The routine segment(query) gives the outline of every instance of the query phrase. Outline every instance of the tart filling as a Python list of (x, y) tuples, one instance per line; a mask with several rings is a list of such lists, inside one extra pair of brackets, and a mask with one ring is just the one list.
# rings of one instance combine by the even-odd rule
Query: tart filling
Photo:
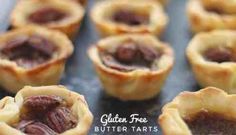
[(236, 133), (236, 120), (229, 120), (225, 119), (222, 115), (205, 111), (201, 111), (194, 116), (185, 120), (186, 123), (191, 131), (193, 135), (207, 135), (211, 134), (224, 135), (230, 135), (234, 133)]
[(68, 15), (69, 14), (64, 11), (62, 11), (58, 9), (51, 7), (43, 7), (45, 8), (41, 8), (32, 13), (28, 16), (28, 20), (34, 23), (41, 24), (47, 24), (47, 23), (60, 21), (67, 17)]
[(203, 55), (205, 58), (207, 60), (220, 63), (225, 62), (234, 62), (236, 60), (231, 49), (230, 48), (220, 47), (212, 47), (214, 48), (210, 48), (206, 50), (203, 54)]
[(8, 59), (8, 60), (16, 62), (17, 65), (28, 69), (35, 67), (48, 61), (52, 58), (53, 53), (56, 51), (56, 47), (54, 44), (54, 43), (39, 35), (36, 34), (34, 35), (29, 36), (25, 35), (21, 35), (17, 36), (12, 39), (7, 41), (0, 50), (0, 57), (4, 59)]
[(138, 44), (133, 41), (127, 41), (120, 45), (119, 45), (113, 53), (106, 50), (100, 52), (100, 56), (102, 60), (103, 64), (111, 68), (122, 71), (130, 71), (138, 69), (144, 69), (157, 70), (157, 65), (156, 67), (155, 61), (159, 59), (161, 57), (162, 53), (161, 51), (156, 51), (156, 48), (150, 46)]
[(112, 20), (115, 22), (122, 23), (133, 26), (145, 24), (145, 25), (149, 23), (149, 16), (148, 14), (140, 13), (130, 10), (124, 9), (122, 10), (115, 11), (115, 12), (112, 17)]
[(71, 109), (70, 108), (62, 97), (51, 95), (39, 95), (35, 96), (32, 96), (28, 97), (24, 100), (22, 109), (21, 110), (20, 120), (14, 127), (24, 133), (29, 134), (48, 134), (52, 135), (65, 132), (65, 131), (73, 128), (77, 126), (78, 120), (72, 113)]

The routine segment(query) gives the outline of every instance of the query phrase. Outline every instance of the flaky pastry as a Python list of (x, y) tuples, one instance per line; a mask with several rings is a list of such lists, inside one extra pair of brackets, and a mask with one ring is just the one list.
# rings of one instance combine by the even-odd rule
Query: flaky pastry
[(134, 0), (136, 1), (124, 0), (104, 0), (106, 1), (101, 1), (96, 3), (91, 12), (91, 17), (97, 28), (97, 29), (102, 36), (106, 36), (119, 34), (126, 33), (149, 33), (157, 35), (161, 34), (165, 28), (168, 22), (168, 18), (166, 14), (164, 12), (162, 7), (159, 3), (159, 2), (152, 1)]
[(211, 86), (217, 87), (222, 89), (229, 93), (236, 93), (236, 80), (235, 76), (236, 70), (235, 72), (236, 67), (235, 58), (236, 44), (235, 35), (236, 37), (236, 32), (228, 30), (222, 30), (220, 31), (216, 31), (197, 34), (190, 42), (186, 50), (186, 54), (190, 63), (196, 79), (202, 87)]
[(62, 33), (58, 31), (53, 30), (49, 30), (44, 28), (33, 26), (30, 26), (19, 29), (13, 30), (4, 34), (0, 36), (0, 85), (8, 91), (12, 93), (15, 93), (26, 85), (38, 86), (43, 85), (53, 85), (58, 83), (64, 70), (65, 63), (68, 57), (72, 54), (73, 50), (73, 46), (70, 40)]
[[(17, 135), (32, 134), (39, 135), (46, 134), (75, 135), (86, 135), (88, 132), (92, 123), (93, 117), (83, 96), (77, 93), (71, 91), (62, 86), (47, 86), (35, 87), (27, 86), (22, 89), (16, 94), (15, 98), (7, 97), (7, 98), (14, 99), (6, 102), (6, 98), (3, 99), (0, 102), (4, 102), (4, 108), (0, 108), (0, 135), (7, 135), (11, 134)], [(65, 127), (69, 127), (67, 126), (71, 126), (69, 129), (61, 132), (57, 132), (57, 130), (61, 131)], [(65, 106), (59, 105), (56, 101), (64, 102)], [(71, 127), (72, 119), (76, 119), (73, 127)], [(60, 110), (59, 112), (57, 108), (66, 108), (66, 111)], [(38, 119), (36, 121), (37, 116), (41, 114), (43, 115)], [(29, 110), (33, 108), (25, 108), (27, 107), (34, 107), (33, 110)], [(14, 116), (11, 113), (7, 114), (6, 112), (13, 112)], [(25, 109), (28, 109), (28, 112), (26, 113)], [(7, 117), (10, 120), (6, 120)], [(46, 118), (44, 121), (44, 116)]]
[(235, 107), (236, 103), (236, 95), (229, 95), (222, 90), (214, 87), (208, 87), (195, 92), (183, 92), (178, 95), (174, 100), (167, 104), (162, 108), (162, 113), (159, 117), (159, 123), (162, 129), (163, 135), (202, 135), (217, 134), (232, 135), (236, 133), (235, 126), (236, 128), (236, 111)]
[[(216, 29), (236, 29), (236, 23), (235, 25), (236, 18), (235, 14), (231, 14), (222, 12), (214, 8), (206, 8), (200, 0), (190, 0), (188, 3), (187, 8), (187, 12), (190, 23), (191, 28), (193, 32), (208, 31)], [(218, 5), (221, 7), (222, 9), (222, 5)], [(223, 1), (221, 2), (225, 1), (227, 0), (222, 0)], [(220, 1), (222, 1), (221, 0), (217, 0)]]
[(103, 39), (98, 42), (88, 50), (88, 54), (93, 63), (97, 73), (106, 92), (110, 95), (118, 98), (122, 100), (143, 100), (151, 98), (158, 94), (166, 79), (173, 66), (174, 58), (173, 50), (165, 43), (161, 42), (154, 37), (148, 34), (123, 34), (125, 35), (113, 36)]
[(51, 29), (55, 29), (60, 31), (64, 33), (70, 37), (72, 39), (75, 35), (80, 26), (81, 21), (84, 15), (84, 8), (79, 4), (74, 1), (70, 0), (23, 0), (18, 2), (11, 15), (11, 19), (10, 19), (12, 27), (15, 28), (24, 27), (29, 24), (40, 25)]

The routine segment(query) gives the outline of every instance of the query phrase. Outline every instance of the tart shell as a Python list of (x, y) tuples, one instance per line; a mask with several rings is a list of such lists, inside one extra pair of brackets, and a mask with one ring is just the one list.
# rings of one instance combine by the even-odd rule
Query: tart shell
[(67, 36), (58, 31), (50, 30), (44, 28), (32, 26), (28, 26), (21, 29), (17, 29), (6, 33), (4, 35), (0, 36), (0, 47), (8, 40), (16, 36), (21, 35), (28, 35), (37, 34), (42, 36), (49, 40), (51, 40), (57, 48), (56, 53), (52, 55), (52, 59), (48, 61), (35, 67), (28, 69), (26, 69), (17, 65), (14, 61), (10, 61), (6, 59), (0, 59), (0, 85), (8, 91), (8, 92), (15, 93), (26, 85), (38, 86), (45, 85), (53, 85), (58, 83), (64, 71), (65, 63), (68, 57), (72, 54), (73, 50), (73, 46), (71, 42), (67, 37)]
[[(96, 26), (97, 29), (101, 36), (105, 37), (105, 36), (121, 34), (128, 33), (150, 33), (159, 36), (164, 30), (168, 22), (168, 18), (166, 14), (164, 12), (162, 6), (158, 3), (160, 2), (150, 1), (148, 2), (140, 0), (136, 0), (135, 2), (128, 0), (118, 0), (120, 1), (114, 0), (106, 0), (101, 2), (97, 2), (91, 11), (91, 17)], [(106, 17), (104, 16), (111, 15), (116, 9), (125, 8), (123, 7), (127, 8), (129, 7), (138, 10), (142, 10), (143, 13), (146, 12), (150, 15), (149, 20), (150, 20), (149, 24), (137, 26), (131, 26), (114, 22)]]
[(236, 13), (236, 4), (234, 0), (201, 0), (201, 1), (205, 7), (210, 7), (210, 8), (212, 7), (217, 9), (225, 13), (233, 14)]
[(17, 28), (24, 27), (27, 25), (37, 25), (37, 24), (29, 22), (27, 18), (29, 14), (34, 12), (35, 11), (39, 8), (48, 6), (56, 8), (69, 13), (69, 17), (65, 18), (62, 20), (58, 22), (51, 22), (42, 26), (52, 29), (58, 30), (64, 33), (69, 37), (73, 39), (76, 33), (80, 26), (82, 19), (84, 15), (84, 8), (79, 4), (74, 1), (68, 0), (41, 0), (36, 0), (30, 1), (32, 0), (22, 0), (18, 2), (11, 15), (11, 17), (10, 21), (13, 28)]
[[(168, 45), (159, 41), (154, 37), (150, 35), (131, 35), (127, 34), (129, 35), (124, 35), (109, 37), (99, 41), (96, 45), (92, 46), (88, 51), (88, 54), (93, 63), (97, 73), (104, 88), (106, 92), (110, 95), (118, 98), (122, 100), (142, 100), (149, 99), (157, 95), (160, 91), (168, 75), (172, 68), (174, 60), (173, 51)], [(114, 47), (118, 45), (127, 39), (131, 39), (138, 42), (146, 44), (151, 44), (162, 49), (165, 52), (159, 60), (159, 69), (155, 71), (146, 70), (142, 69), (138, 69), (130, 72), (124, 72), (109, 68), (103, 64), (100, 58), (99, 53), (98, 47), (106, 48), (107, 47)]]
[[(77, 93), (71, 91), (62, 86), (48, 86), (36, 87), (26, 86), (17, 93), (14, 99), (15, 100), (14, 105), (16, 107), (12, 107), (11, 110), (13, 112), (17, 112), (17, 115), (18, 116), (19, 116), (19, 112), (16, 111), (18, 110), (22, 107), (24, 99), (27, 97), (31, 96), (40, 95), (54, 95), (59, 96), (66, 100), (67, 104), (71, 105), (71, 109), (73, 114), (77, 117), (79, 118), (78, 124), (75, 128), (68, 130), (60, 134), (61, 135), (86, 135), (88, 132), (92, 123), (93, 117), (92, 113), (91, 113), (85, 100), (83, 96)], [(10, 133), (16, 135), (21, 135), (24, 134), (20, 131), (14, 128), (13, 128), (8, 124), (13, 124), (6, 121), (2, 121), (0, 124), (0, 134), (3, 135), (9, 135)], [(13, 121), (19, 121), (19, 117), (17, 117), (15, 117)], [(2, 116), (1, 111), (7, 111), (3, 108), (0, 112), (0, 116)], [(1, 120), (3, 118), (1, 117), (0, 117)], [(8, 116), (6, 115), (6, 117), (10, 117)], [(8, 103), (5, 104), (8, 105)]]
[(221, 63), (213, 62), (207, 60), (203, 57), (202, 52), (208, 48), (220, 46), (232, 48), (232, 50), (235, 50), (236, 46), (236, 39), (235, 41), (236, 32), (224, 30), (225, 31), (216, 31), (205, 33), (201, 33), (195, 36), (189, 44), (186, 50), (186, 54), (191, 65), (194, 74), (196, 79), (201, 86), (203, 87), (212, 86), (220, 88), (224, 90), (229, 93), (236, 93), (236, 81), (235, 76), (236, 76), (235, 72), (236, 66), (235, 62), (225, 62)]
[(174, 100), (167, 104), (162, 108), (162, 113), (159, 117), (158, 121), (162, 129), (163, 135), (192, 135), (192, 133), (183, 119), (191, 117), (190, 118), (196, 114), (204, 110), (206, 111), (218, 113), (219, 114), (226, 118), (231, 119), (236, 119), (236, 111), (235, 107), (236, 103), (236, 96), (234, 95), (229, 95), (220, 89), (213, 87), (208, 87), (195, 92), (183, 92), (178, 95)]
[(214, 30), (215, 29), (236, 29), (236, 16), (232, 14), (219, 14), (212, 12), (207, 11), (204, 7), (200, 0), (190, 0), (188, 3), (187, 8), (187, 12), (191, 28), (193, 32), (197, 33), (197, 32)]

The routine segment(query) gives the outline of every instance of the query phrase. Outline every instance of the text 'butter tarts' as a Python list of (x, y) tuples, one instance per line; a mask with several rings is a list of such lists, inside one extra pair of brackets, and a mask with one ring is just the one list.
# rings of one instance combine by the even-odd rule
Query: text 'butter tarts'
[(106, 92), (110, 95), (118, 98), (122, 100), (142, 100), (149, 99), (157, 95), (162, 87), (168, 75), (172, 68), (174, 60), (174, 56), (173, 51), (167, 44), (163, 43), (158, 40), (153, 36), (146, 34), (123, 34), (125, 35), (113, 36), (103, 39), (98, 42), (87, 51), (92, 61), (103, 86)]
[(0, 36), (0, 86), (4, 87), (8, 92), (15, 93), (26, 85), (40, 86), (38, 85), (52, 85), (58, 83), (64, 70), (65, 63), (68, 57), (72, 54), (73, 50), (73, 46), (71, 42), (66, 35), (58, 31), (50, 30), (44, 28), (33, 26), (30, 26), (14, 30), (6, 33)]
[(228, 30), (223, 30), (219, 31), (216, 31), (197, 34), (190, 42), (186, 50), (187, 57), (190, 63), (195, 76), (198, 82), (202, 87), (211, 86), (217, 87), (222, 89), (229, 93), (236, 93), (236, 57), (235, 52), (236, 54), (236, 32)]
[(208, 87), (196, 92), (183, 92), (178, 95), (174, 100), (167, 104), (162, 108), (162, 113), (159, 117), (159, 123), (162, 129), (163, 135), (232, 135), (236, 134), (236, 111), (235, 107), (236, 103), (236, 95), (229, 95), (220, 89), (213, 87)]
[[(236, 18), (236, 12), (232, 13), (225, 11), (222, 8), (224, 4), (219, 4), (222, 3), (227, 3), (228, 0), (216, 0), (214, 1), (219, 1), (217, 6), (215, 6), (211, 5), (211, 6), (203, 4), (206, 2), (202, 2), (205, 0), (190, 0), (188, 3), (187, 8), (187, 12), (190, 23), (191, 29), (194, 31), (192, 32), (208, 31), (216, 29), (236, 29), (236, 22), (235, 24)], [(234, 10), (236, 11), (235, 7)], [(209, 1), (211, 0), (207, 0)]]
[(84, 8), (79, 4), (73, 1), (69, 0), (22, 0), (18, 2), (11, 15), (11, 24), (13, 28), (25, 27), (25, 26), (30, 24), (39, 25), (52, 29), (60, 30), (60, 31), (64, 33), (72, 39), (75, 35), (80, 26), (81, 21), (84, 15)]
[(168, 22), (168, 18), (166, 14), (164, 12), (162, 7), (159, 3), (159, 2), (152, 1), (134, 0), (136, 1), (124, 0), (104, 0), (106, 1), (101, 1), (96, 3), (91, 12), (91, 15), (92, 19), (101, 35), (104, 36), (114, 35), (118, 34), (127, 33), (150, 33), (155, 35), (159, 35), (162, 33), (166, 26)]
[(16, 94), (15, 98), (11, 97), (6, 97), (0, 101), (0, 135), (24, 135), (26, 134), (39, 135), (86, 135), (88, 132), (92, 123), (93, 117), (83, 96), (77, 93), (71, 91), (62, 86), (47, 86), (35, 87), (27, 86), (22, 89)]

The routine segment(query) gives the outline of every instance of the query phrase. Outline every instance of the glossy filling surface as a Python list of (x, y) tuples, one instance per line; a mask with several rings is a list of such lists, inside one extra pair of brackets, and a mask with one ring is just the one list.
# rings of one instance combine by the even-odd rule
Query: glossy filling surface
[(58, 9), (50, 7), (45, 7), (40, 9), (39, 9), (32, 13), (28, 16), (28, 20), (31, 22), (39, 24), (45, 24), (53, 22), (61, 21), (62, 20), (68, 16), (68, 14)]
[(137, 25), (148, 24), (149, 22), (149, 15), (142, 13), (143, 14), (139, 13), (129, 10), (120, 10), (118, 11), (117, 11), (113, 14), (112, 19), (114, 21), (119, 23), (123, 23), (129, 25), (135, 26)]
[(203, 55), (206, 60), (220, 63), (225, 62), (235, 62), (236, 60), (236, 59), (233, 52), (230, 48), (218, 47), (214, 47), (216, 48), (210, 48), (205, 51), (204, 51)]
[(210, 113), (205, 111), (201, 111), (203, 112), (200, 112), (193, 117), (189, 119), (185, 119), (185, 121), (190, 129), (193, 135), (235, 135), (236, 133), (236, 120), (228, 120), (219, 114), (215, 113)]
[(131, 71), (137, 69), (144, 69), (157, 70), (158, 67), (154, 61), (158, 60), (161, 57), (162, 53), (161, 51), (156, 49), (157, 48), (150, 47), (152, 46), (138, 44), (132, 41), (128, 41), (120, 45), (116, 48), (115, 52), (112, 53), (105, 50), (104, 52), (104, 50), (100, 52), (100, 56), (102, 60), (103, 64), (111, 68), (122, 71)]
[(13, 39), (9, 40), (4, 44), (0, 50), (0, 57), (3, 59), (8, 59), (8, 60), (16, 62), (17, 65), (22, 67), (25, 68), (29, 69), (46, 62), (50, 60), (52, 57), (54, 51), (56, 51), (56, 46), (51, 42), (42, 36), (36, 35), (29, 36), (23, 35), (20, 36), (14, 37)]
[(58, 96), (50, 95), (37, 95), (39, 96), (34, 96), (28, 97), (24, 100), (22, 109), (21, 110), (20, 121), (12, 126), (24, 133), (28, 134), (37, 135), (55, 135), (61, 133), (62, 133), (75, 127), (76, 127), (78, 120), (73, 114), (72, 112), (66, 103), (64, 99)]

